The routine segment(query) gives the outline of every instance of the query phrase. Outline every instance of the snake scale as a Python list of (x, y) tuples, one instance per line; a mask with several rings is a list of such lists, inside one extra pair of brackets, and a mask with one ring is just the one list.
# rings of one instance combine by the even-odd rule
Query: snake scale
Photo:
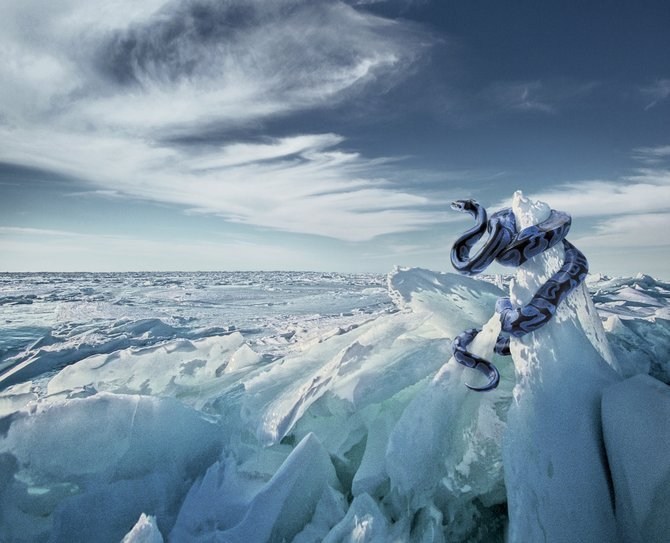
[[(497, 339), (494, 351), (501, 355), (509, 355), (510, 336), (519, 337), (538, 329), (550, 320), (556, 312), (557, 308), (570, 292), (583, 282), (588, 272), (588, 263), (584, 255), (565, 239), (571, 225), (571, 216), (564, 212), (551, 210), (549, 217), (540, 223), (518, 231), (513, 211), (509, 208), (502, 209), (488, 217), (486, 209), (474, 200), (457, 200), (451, 204), (452, 209), (472, 215), (477, 224), (458, 238), (451, 249), (451, 263), (457, 271), (466, 275), (475, 275), (482, 272), (494, 261), (507, 266), (518, 266), (562, 241), (565, 255), (563, 265), (538, 290), (528, 303), (520, 307), (514, 306), (508, 297), (499, 299), (496, 304), (496, 312), (500, 314), (501, 332)], [(500, 377), (498, 370), (492, 363), (468, 351), (468, 346), (482, 329), (472, 328), (461, 333), (452, 341), (452, 350), (455, 360), (464, 366), (478, 370), (487, 376), (489, 383), (480, 387), (465, 385), (473, 391), (487, 391), (497, 387)], [(474, 256), (469, 255), (472, 249), (482, 237), (488, 231), (488, 239)]]

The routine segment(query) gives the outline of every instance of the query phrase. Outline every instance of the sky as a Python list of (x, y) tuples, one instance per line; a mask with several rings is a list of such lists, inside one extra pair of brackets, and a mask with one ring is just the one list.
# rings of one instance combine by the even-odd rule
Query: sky
[(475, 198), (491, 212), (510, 205), (515, 190), (573, 215), (569, 238), (589, 259), (592, 271), (613, 275), (645, 273), (670, 280), (670, 2), (566, 2), (451, 0), (214, 0), (51, 0), (0, 0), (0, 245), (0, 271), (279, 270), (387, 272), (395, 265), (450, 271), (449, 252), (454, 241), (473, 224), (472, 218), (449, 209), (453, 199)]

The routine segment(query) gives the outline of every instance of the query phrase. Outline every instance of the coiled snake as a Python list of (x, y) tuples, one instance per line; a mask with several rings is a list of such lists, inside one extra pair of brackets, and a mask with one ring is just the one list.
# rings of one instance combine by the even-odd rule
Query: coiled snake
[[(452, 203), (452, 209), (471, 214), (477, 221), (476, 225), (458, 238), (451, 249), (451, 262), (457, 271), (466, 275), (475, 275), (481, 272), (494, 261), (507, 266), (518, 266), (562, 241), (565, 252), (564, 263), (556, 273), (544, 283), (528, 303), (521, 307), (515, 307), (507, 296), (496, 302), (496, 312), (500, 314), (501, 332), (497, 339), (494, 351), (501, 355), (510, 355), (509, 336), (520, 337), (541, 327), (553, 317), (558, 306), (572, 290), (582, 283), (588, 272), (588, 263), (584, 255), (565, 239), (571, 225), (571, 217), (567, 213), (553, 210), (545, 221), (517, 232), (515, 216), (509, 207), (492, 214), (487, 220), (487, 210), (474, 200), (459, 200)], [(466, 386), (475, 391), (486, 391), (497, 387), (500, 377), (498, 370), (492, 363), (468, 351), (467, 348), (481, 329), (473, 328), (460, 333), (452, 342), (453, 356), (458, 363), (484, 373), (490, 381), (482, 387)], [(470, 256), (470, 251), (487, 230), (489, 238), (475, 256)]]

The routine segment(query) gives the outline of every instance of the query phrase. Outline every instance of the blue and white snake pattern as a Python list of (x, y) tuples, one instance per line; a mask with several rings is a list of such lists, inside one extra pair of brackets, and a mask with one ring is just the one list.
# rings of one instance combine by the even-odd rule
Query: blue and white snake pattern
[[(500, 314), (502, 334), (498, 336), (494, 351), (502, 355), (510, 355), (509, 336), (520, 337), (541, 327), (553, 317), (558, 306), (572, 290), (582, 283), (588, 272), (588, 263), (584, 255), (565, 239), (571, 225), (571, 217), (566, 213), (553, 210), (545, 221), (517, 232), (515, 217), (510, 208), (505, 208), (488, 217), (485, 209), (474, 200), (459, 200), (452, 203), (452, 209), (471, 214), (477, 221), (476, 226), (464, 233), (454, 244), (451, 253), (451, 263), (461, 274), (472, 275), (480, 273), (494, 261), (507, 266), (518, 266), (562, 241), (565, 252), (564, 262), (560, 269), (544, 283), (529, 302), (521, 307), (515, 307), (507, 297), (499, 299), (496, 304), (496, 312)], [(490, 381), (482, 387), (465, 386), (475, 391), (488, 391), (498, 386), (500, 376), (498, 370), (492, 363), (468, 351), (467, 347), (481, 330), (474, 328), (460, 333), (452, 342), (453, 356), (458, 363), (484, 373)], [(487, 230), (489, 239), (474, 256), (470, 256), (470, 251)]]

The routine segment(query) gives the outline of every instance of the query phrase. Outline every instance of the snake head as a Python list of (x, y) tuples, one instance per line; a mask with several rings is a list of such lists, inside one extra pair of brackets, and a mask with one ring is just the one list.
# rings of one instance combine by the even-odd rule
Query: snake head
[(467, 199), (469, 200), (457, 200), (451, 203), (451, 208), (456, 211), (465, 212), (471, 212), (475, 211), (477, 204), (476, 200)]

